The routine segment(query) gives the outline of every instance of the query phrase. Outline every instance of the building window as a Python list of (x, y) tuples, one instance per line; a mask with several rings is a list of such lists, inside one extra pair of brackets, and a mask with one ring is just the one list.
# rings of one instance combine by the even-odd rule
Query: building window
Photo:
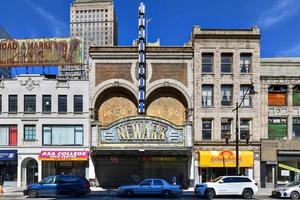
[(54, 126), (47, 125), (43, 126), (43, 145), (48, 146), (82, 146), (83, 144), (83, 127), (82, 125), (76, 126), (67, 126), (69, 125), (55, 126)]
[(240, 73), (250, 73), (251, 71), (251, 56), (252, 58), (251, 54), (241, 54), (240, 59)]
[(271, 85), (268, 89), (268, 105), (271, 106), (286, 106), (287, 104), (287, 86), (285, 85)]
[(83, 111), (83, 95), (74, 95), (74, 113), (82, 113)]
[(42, 99), (43, 103), (43, 107), (42, 110), (43, 108), (43, 113), (51, 113), (51, 95), (43, 95)]
[(293, 138), (300, 138), (300, 117), (296, 117), (298, 118), (293, 118)]
[(212, 106), (213, 104), (213, 85), (202, 85), (202, 106)]
[(212, 136), (212, 121), (214, 120), (210, 119), (202, 119), (202, 139), (205, 140), (211, 140)]
[(240, 139), (244, 140), (250, 137), (250, 136), (251, 120), (249, 119), (240, 119)]
[[(247, 89), (249, 89), (250, 86), (248, 85), (241, 85), (240, 88), (240, 102), (242, 101), (243, 97), (244, 97), (244, 100), (241, 105), (243, 107), (250, 107), (252, 105), (252, 101), (251, 97), (249, 93), (250, 91)], [(247, 90), (249, 91), (247, 92), (247, 91)], [(246, 91), (247, 93), (246, 95)], [(245, 98), (244, 96), (245, 95)]]
[(213, 54), (211, 53), (203, 53), (202, 56), (202, 73), (212, 73), (213, 71)]
[(36, 96), (34, 95), (25, 95), (24, 98), (24, 112), (27, 113), (35, 113), (36, 111)]
[(300, 85), (297, 85), (293, 87), (293, 106), (300, 106)]
[(0, 113), (2, 113), (2, 95), (0, 95)]
[(228, 118), (221, 118), (221, 139), (225, 139), (226, 135), (229, 136), (231, 135), (231, 129), (232, 119)]
[(268, 138), (271, 139), (281, 139), (285, 137), (287, 137), (287, 122), (286, 118), (269, 118), (268, 129)]
[(17, 146), (17, 130), (17, 126), (15, 125), (0, 125), (0, 146)]
[(233, 87), (232, 85), (221, 85), (221, 105), (224, 106), (228, 106), (232, 105)]
[(67, 113), (67, 95), (58, 95), (58, 113)]
[(232, 54), (228, 53), (224, 53), (222, 54), (221, 55), (221, 73), (231, 73), (232, 71), (232, 66), (233, 58)]
[(18, 96), (16, 95), (9, 95), (9, 113), (17, 113), (18, 111), (18, 98), (17, 100)]
[(24, 140), (27, 141), (35, 141), (36, 139), (36, 126), (34, 125), (24, 125)]

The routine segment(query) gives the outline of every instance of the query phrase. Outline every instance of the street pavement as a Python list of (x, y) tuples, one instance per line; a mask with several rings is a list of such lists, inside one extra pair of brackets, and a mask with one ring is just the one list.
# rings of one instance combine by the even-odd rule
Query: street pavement
[[(55, 198), (52, 197), (48, 198), (37, 198), (34, 200), (52, 200), (56, 199), (67, 200), (80, 199), (85, 200), (83, 199), (92, 200), (164, 200), (158, 196), (142, 196), (130, 198), (124, 198), (117, 196), (115, 191), (113, 190), (110, 191), (92, 188), (92, 192), (88, 195), (78, 198), (63, 197)], [(25, 199), (29, 200), (29, 198), (28, 197), (23, 195), (22, 192), (22, 188), (13, 189), (7, 189), (5, 194), (0, 194), (0, 200), (5, 199), (14, 200)], [(190, 191), (184, 191), (183, 195), (178, 196), (173, 198), (175, 200), (202, 200), (203, 198), (195, 196), (192, 190), (188, 190)], [(268, 195), (269, 195), (271, 190), (269, 189), (267, 190), (259, 190), (258, 194), (255, 197), (255, 199), (260, 200), (264, 200), (271, 199), (276, 200), (273, 198), (269, 198)], [(213, 199), (220, 200), (238, 200), (242, 199), (241, 197), (237, 197), (233, 196), (234, 197), (217, 197)]]

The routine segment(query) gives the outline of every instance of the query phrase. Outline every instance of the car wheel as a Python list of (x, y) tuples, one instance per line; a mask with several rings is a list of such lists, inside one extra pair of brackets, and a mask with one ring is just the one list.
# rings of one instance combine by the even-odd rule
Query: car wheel
[(254, 194), (253, 193), (252, 189), (247, 188), (243, 190), (242, 197), (245, 199), (252, 199)]
[(213, 199), (213, 198), (215, 195), (215, 193), (213, 189), (206, 189), (206, 190), (204, 195), (205, 199)]
[(164, 190), (163, 192), (162, 190), (161, 196), (164, 198), (171, 198), (172, 196), (172, 192), (168, 190)]
[(131, 190), (125, 190), (124, 193), (125, 196), (128, 197), (132, 197), (134, 194), (135, 193)]
[(38, 196), (38, 192), (35, 190), (32, 190), (28, 191), (28, 194), (29, 198), (37, 198)]
[(290, 197), (293, 199), (299, 199), (299, 193), (297, 191), (293, 191), (292, 193), (291, 191)]

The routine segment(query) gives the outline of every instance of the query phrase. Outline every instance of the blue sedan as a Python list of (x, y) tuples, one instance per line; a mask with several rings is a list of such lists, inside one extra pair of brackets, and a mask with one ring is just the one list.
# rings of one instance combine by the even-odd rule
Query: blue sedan
[(120, 186), (117, 191), (119, 195), (124, 195), (128, 197), (132, 197), (134, 195), (145, 195), (149, 194), (154, 195), (160, 195), (165, 198), (170, 198), (174, 195), (182, 194), (182, 187), (179, 185), (174, 185), (170, 184), (166, 181), (163, 179), (146, 179), (137, 185), (134, 185)]

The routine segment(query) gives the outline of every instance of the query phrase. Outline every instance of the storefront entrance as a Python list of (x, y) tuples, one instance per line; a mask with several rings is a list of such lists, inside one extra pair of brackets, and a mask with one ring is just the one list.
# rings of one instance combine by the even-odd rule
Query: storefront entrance
[[(220, 176), (232, 175), (236, 175), (236, 156), (235, 151), (227, 150), (221, 151), (198, 151), (199, 163), (199, 173), (201, 176), (200, 182), (205, 182), (210, 181)], [(239, 157), (240, 163), (239, 161), (240, 173), (241, 175), (245, 175), (253, 178), (253, 173), (254, 155), (253, 151), (239, 151)]]
[(188, 187), (188, 156), (154, 156), (136, 155), (138, 156), (130, 155), (125, 156), (123, 155), (110, 155), (108, 156), (98, 156), (94, 157), (96, 174), (100, 187), (107, 188), (114, 188), (122, 185), (139, 183), (141, 181), (146, 178), (163, 178), (171, 183), (174, 176), (176, 177), (176, 183), (181, 184), (184, 188)]
[(0, 150), (0, 171), (3, 172), (4, 172), (4, 185), (7, 186), (13, 186), (13, 187), (17, 186), (17, 168), (18, 164), (17, 157), (17, 150)]
[(42, 164), (42, 178), (44, 178), (48, 176), (59, 175), (71, 175), (86, 176), (86, 168), (88, 168), (88, 162), (86, 161), (43, 161)]
[(35, 183), (39, 182), (38, 181), (38, 164), (36, 160), (34, 159), (32, 159), (28, 161), (26, 167), (26, 179), (27, 179), (26, 181), (27, 185)]

